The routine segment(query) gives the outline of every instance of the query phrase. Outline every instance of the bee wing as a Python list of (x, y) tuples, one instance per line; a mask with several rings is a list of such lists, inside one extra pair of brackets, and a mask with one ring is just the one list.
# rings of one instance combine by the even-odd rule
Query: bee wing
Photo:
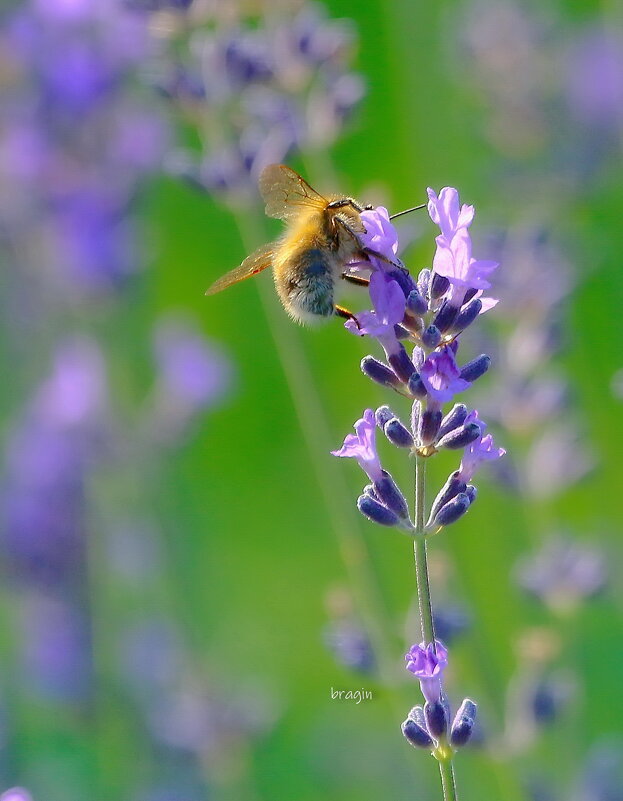
[(310, 207), (322, 210), (327, 207), (328, 200), (315, 191), (304, 179), (293, 170), (285, 165), (273, 164), (267, 166), (262, 172), (259, 178), (259, 186), (260, 192), (266, 204), (265, 212), (267, 216), (279, 219), (288, 220), (297, 216), (301, 207)]
[(244, 260), (240, 266), (228, 272), (212, 284), (204, 294), (211, 295), (221, 291), (233, 284), (253, 276), (272, 265), (274, 250), (274, 244), (268, 244), (258, 249)]

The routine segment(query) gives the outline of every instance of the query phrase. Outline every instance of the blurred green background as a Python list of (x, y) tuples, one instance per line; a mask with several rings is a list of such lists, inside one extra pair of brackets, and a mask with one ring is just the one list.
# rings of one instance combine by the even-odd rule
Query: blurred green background
[[(337, 320), (312, 330), (289, 323), (274, 297), (269, 273), (206, 299), (205, 287), (280, 229), (253, 207), (234, 214), (222, 202), (172, 177), (155, 176), (139, 196), (140, 225), (147, 252), (147, 269), (112, 302), (101, 300), (74, 310), (54, 326), (87, 331), (105, 350), (113, 405), (126, 420), (127, 452), (98, 467), (88, 486), (89, 613), (92, 623), (95, 675), (89, 703), (46, 698), (29, 691), (16, 659), (16, 596), (8, 586), (2, 594), (3, 783), (28, 787), (37, 801), (138, 798), (169, 799), (435, 799), (440, 798), (435, 762), (405, 743), (398, 726), (420, 697), (418, 683), (402, 669), (404, 651), (419, 638), (413, 609), (415, 584), (410, 540), (358, 517), (354, 504), (363, 482), (356, 465), (329, 457), (364, 409), (387, 403), (407, 417), (406, 401), (386, 394), (360, 374), (359, 363), (372, 344), (349, 335)], [(331, 17), (353, 19), (360, 38), (354, 67), (364, 76), (368, 92), (345, 132), (331, 148), (294, 156), (290, 163), (321, 189), (341, 191), (397, 211), (423, 201), (427, 187), (455, 186), (477, 212), (473, 233), (481, 258), (495, 257), (489, 235), (535, 225), (557, 246), (575, 285), (556, 308), (557, 339), (543, 358), (542, 372), (565, 375), (569, 387), (563, 402), (540, 430), (567, 419), (594, 463), (584, 476), (541, 498), (481, 475), (479, 502), (466, 518), (431, 542), (434, 601), (464, 608), (471, 625), (452, 641), (448, 689), (455, 708), (466, 695), (478, 701), (484, 741), (456, 756), (456, 771), (461, 799), (606, 799), (581, 789), (587, 759), (604, 744), (615, 749), (622, 733), (621, 558), (621, 396), (615, 378), (622, 365), (620, 237), (623, 196), (620, 115), (606, 128), (570, 115), (564, 100), (573, 45), (588, 30), (621, 26), (618, 3), (506, 4), (377, 2), (355, 4), (335, 0), (328, 10)], [(171, 310), (195, 315), (203, 332), (233, 363), (229, 388), (213, 407), (198, 416), (182, 443), (152, 459), (131, 442), (141, 423), (131, 411), (152, 385), (151, 330)], [(157, 742), (119, 674), (119, 650), (131, 627), (155, 619), (173, 620), (184, 656), (175, 681), (186, 712), (160, 710), (150, 724), (167, 730), (210, 698), (193, 742)], [(574, 609), (558, 615), (521, 591), (512, 577), (517, 562), (559, 530), (603, 550), (609, 568), (607, 589)], [(561, 670), (568, 696), (548, 725), (537, 726), (524, 743), (512, 745), (513, 702), (527, 678)], [(365, 673), (345, 667), (325, 645), (327, 626), (345, 619), (367, 631), (376, 647), (376, 667)], [(3, 402), (7, 433), (47, 360), (40, 350), (33, 362), (16, 364), (7, 346), (4, 371), (12, 391)], [(499, 354), (523, 314), (508, 318), (503, 299), (477, 333), (465, 335), (467, 352), (490, 346)], [(400, 228), (417, 236), (404, 258), (413, 273), (431, 263), (435, 229), (422, 212)], [(137, 556), (130, 556), (107, 535), (123, 520), (140, 520), (148, 527)], [(518, 462), (530, 446), (533, 430), (495, 428), (496, 438)], [(384, 462), (402, 487), (410, 488), (412, 463), (387, 446)], [(478, 397), (490, 409), (499, 399), (497, 362), (478, 385)], [(331, 699), (331, 689), (370, 689), (374, 698), (359, 704)], [(431, 487), (440, 486), (456, 462), (444, 455), (431, 466)], [(539, 297), (539, 273), (526, 277), (523, 293)], [(522, 265), (507, 259), (498, 270), (520, 280)], [(193, 141), (192, 127), (176, 121), (176, 138)], [(365, 295), (348, 292), (348, 307), (366, 308)], [(540, 635), (546, 657), (523, 646)], [(147, 673), (161, 665), (156, 656), (141, 663)], [(481, 45), (497, 13), (499, 28)], [(173, 790), (147, 793), (160, 782)], [(338, 493), (327, 504), (326, 485)]]

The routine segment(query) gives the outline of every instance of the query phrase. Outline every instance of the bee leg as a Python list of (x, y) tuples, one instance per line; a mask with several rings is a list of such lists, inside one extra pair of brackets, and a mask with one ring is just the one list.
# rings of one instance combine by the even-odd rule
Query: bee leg
[(344, 273), (341, 276), (344, 280), (356, 285), (363, 286), (368, 286), (371, 280), (367, 277)]
[(372, 249), (368, 248), (363, 248), (362, 251), (367, 256), (371, 256), (380, 260), (395, 267), (400, 269), (405, 270), (404, 266), (400, 260), (395, 261)]
[(356, 316), (350, 311), (344, 307), (339, 305), (335, 305), (334, 309), (336, 315), (342, 318), (349, 320), (353, 320), (357, 326), (360, 331), (361, 326)]
[[(380, 253), (370, 248), (362, 247), (361, 252), (367, 257), (372, 256), (397, 268), (404, 270), (404, 265), (399, 261), (394, 261)], [(360, 245), (361, 243), (358, 233), (346, 222), (342, 219), (336, 218), (336, 222), (340, 224)]]

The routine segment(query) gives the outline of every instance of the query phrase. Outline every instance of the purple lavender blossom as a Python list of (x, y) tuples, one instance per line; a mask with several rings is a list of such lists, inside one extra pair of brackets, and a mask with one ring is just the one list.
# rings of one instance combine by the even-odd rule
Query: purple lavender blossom
[(429, 214), (433, 222), (439, 226), (442, 232), (440, 239), (449, 245), (459, 229), (469, 227), (474, 217), (474, 207), (466, 204), (459, 206), (459, 196), (457, 190), (451, 187), (443, 187), (438, 196), (431, 188), (427, 189), (429, 199), (428, 208)]
[(495, 446), (494, 438), (491, 434), (487, 434), (471, 444), (466, 449), (459, 470), (459, 478), (466, 483), (470, 481), (479, 468), (483, 463), (501, 458), (506, 452), (504, 448), (500, 448)]
[(451, 401), (455, 395), (469, 388), (471, 384), (460, 377), (460, 371), (456, 363), (453, 351), (448, 347), (444, 347), (439, 351), (435, 351), (427, 357), (420, 371), (420, 375), (430, 398), (436, 403), (441, 404)]
[(374, 410), (366, 409), (362, 417), (354, 425), (356, 433), (347, 435), (341, 449), (331, 452), (333, 456), (355, 458), (362, 469), (368, 476), (372, 482), (380, 481), (384, 477), (376, 447), (376, 423)]
[(361, 312), (357, 317), (357, 322), (349, 319), (345, 324), (345, 328), (351, 332), (361, 336), (368, 335), (376, 338), (382, 345), (388, 358), (399, 350), (399, 344), (395, 331), (395, 326), (403, 321), (406, 308), (406, 300), (403, 292), (398, 283), (381, 270), (374, 270), (371, 276), (369, 290), (374, 310)]
[[(366, 229), (365, 233), (359, 236), (364, 246), (385, 256), (392, 261), (398, 252), (398, 232), (390, 220), (388, 211), (384, 206), (379, 206), (374, 209), (364, 210), (361, 214), (361, 219)], [(372, 259), (371, 264), (378, 265), (380, 261)]]
[(414, 644), (405, 656), (407, 670), (412, 673), (419, 679), (422, 692), (427, 702), (433, 705), (440, 700), (442, 692), (442, 681), (443, 673), (448, 663), (448, 652), (444, 645), (436, 640), (435, 645), (423, 642), (419, 644)]

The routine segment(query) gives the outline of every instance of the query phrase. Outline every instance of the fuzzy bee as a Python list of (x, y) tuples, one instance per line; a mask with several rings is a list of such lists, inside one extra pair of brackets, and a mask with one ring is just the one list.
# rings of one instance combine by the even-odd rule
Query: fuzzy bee
[(299, 323), (313, 322), (336, 315), (357, 320), (352, 313), (334, 302), (336, 280), (343, 278), (357, 284), (367, 285), (368, 278), (348, 274), (348, 265), (357, 261), (367, 261), (370, 255), (387, 262), (388, 258), (365, 247), (359, 236), (367, 232), (360, 215), (362, 211), (372, 209), (371, 205), (363, 206), (353, 199), (340, 195), (322, 196), (292, 169), (284, 165), (272, 164), (265, 168), (259, 177), (259, 188), (266, 205), (265, 212), (270, 217), (284, 220), (288, 227), (281, 238), (260, 248), (244, 260), (241, 265), (220, 278), (205, 293), (210, 296), (271, 266), (278, 296), (288, 314)]

